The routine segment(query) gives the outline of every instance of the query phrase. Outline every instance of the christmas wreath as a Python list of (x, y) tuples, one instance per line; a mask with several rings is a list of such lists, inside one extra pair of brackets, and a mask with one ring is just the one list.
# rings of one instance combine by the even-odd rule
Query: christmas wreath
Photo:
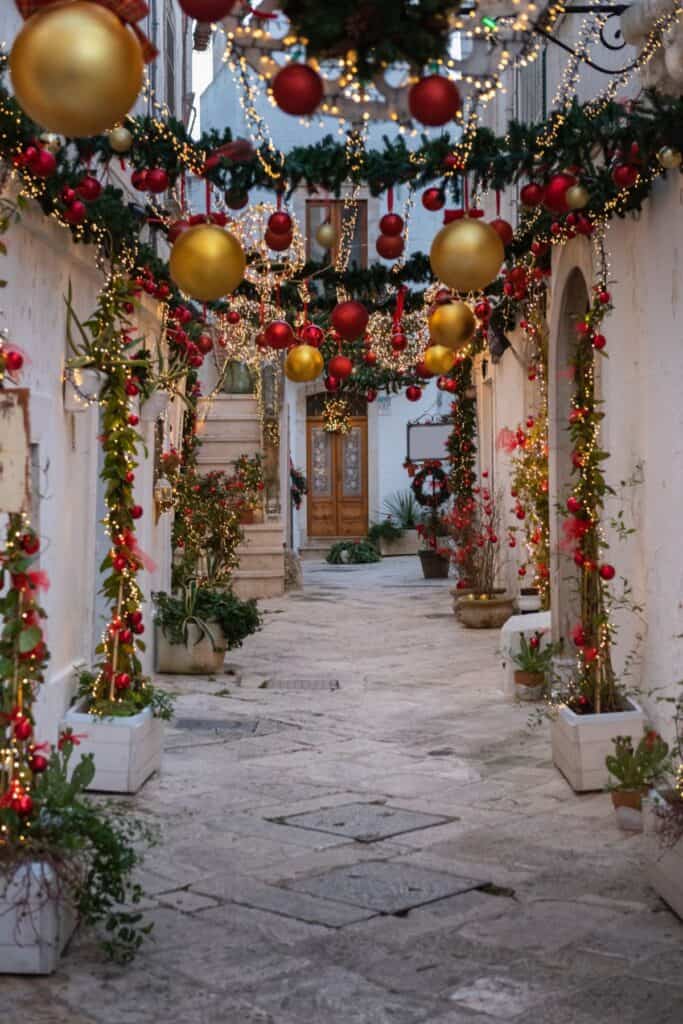
[[(414, 475), (411, 486), (417, 502), (423, 507), (435, 509), (447, 501), (450, 495), (450, 489), (447, 475), (438, 461), (425, 462), (423, 467)], [(425, 491), (425, 484), (430, 480), (430, 484)]]

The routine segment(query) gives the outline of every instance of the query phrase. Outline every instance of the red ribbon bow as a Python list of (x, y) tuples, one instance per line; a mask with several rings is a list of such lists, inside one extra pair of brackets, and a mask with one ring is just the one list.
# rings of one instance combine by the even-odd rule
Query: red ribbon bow
[[(138, 26), (137, 22), (148, 16), (149, 8), (145, 0), (91, 0), (109, 9), (125, 23), (129, 25), (140, 43), (145, 62), (149, 64), (159, 53), (149, 39)], [(53, 5), (58, 0), (14, 0), (22, 18), (27, 19), (36, 13)]]

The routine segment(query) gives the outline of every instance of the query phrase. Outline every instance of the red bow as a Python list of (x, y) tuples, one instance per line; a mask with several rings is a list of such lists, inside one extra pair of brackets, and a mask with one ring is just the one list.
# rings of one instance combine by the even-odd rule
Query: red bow
[[(149, 15), (149, 9), (145, 0), (92, 0), (96, 3), (109, 9), (132, 29), (139, 41), (145, 62), (150, 62), (157, 56), (158, 51), (136, 23)], [(22, 17), (26, 19), (38, 12), (53, 5), (57, 0), (15, 0), (16, 5)]]

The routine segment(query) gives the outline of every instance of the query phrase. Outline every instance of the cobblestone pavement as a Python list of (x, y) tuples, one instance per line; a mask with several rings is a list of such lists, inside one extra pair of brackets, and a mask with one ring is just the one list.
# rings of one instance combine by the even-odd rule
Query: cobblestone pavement
[(550, 763), (547, 725), (529, 729), (526, 710), (503, 702), (495, 634), (461, 629), (453, 620), (447, 582), (422, 582), (417, 559), (407, 558), (351, 570), (307, 564), (305, 591), (265, 603), (266, 628), (229, 657), (229, 673), (218, 679), (166, 677), (166, 685), (178, 693), (177, 719), (167, 732), (163, 768), (129, 804), (162, 829), (163, 843), (150, 854), (142, 875), (155, 934), (131, 967), (121, 969), (104, 962), (92, 940), (77, 934), (54, 977), (46, 979), (0, 978), (2, 1024), (430, 1024), (498, 1024), (532, 1019), (537, 1024), (679, 1024), (683, 1019), (683, 928), (644, 881), (642, 839), (619, 833), (607, 795), (575, 796)]

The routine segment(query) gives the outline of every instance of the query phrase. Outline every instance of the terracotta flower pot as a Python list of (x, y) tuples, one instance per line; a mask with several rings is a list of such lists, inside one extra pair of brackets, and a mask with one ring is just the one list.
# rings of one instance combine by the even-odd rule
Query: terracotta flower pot
[(434, 551), (428, 550), (422, 550), (418, 552), (422, 567), (424, 578), (428, 579), (447, 578), (449, 574), (450, 560)]
[(622, 830), (636, 832), (641, 832), (643, 828), (642, 805), (643, 798), (647, 793), (647, 788), (640, 790), (611, 790), (611, 797), (616, 814), (617, 823)]
[(514, 679), (517, 697), (521, 700), (528, 701), (538, 700), (542, 697), (545, 680), (545, 675), (541, 672), (532, 672), (521, 670), (516, 670), (514, 674)]

